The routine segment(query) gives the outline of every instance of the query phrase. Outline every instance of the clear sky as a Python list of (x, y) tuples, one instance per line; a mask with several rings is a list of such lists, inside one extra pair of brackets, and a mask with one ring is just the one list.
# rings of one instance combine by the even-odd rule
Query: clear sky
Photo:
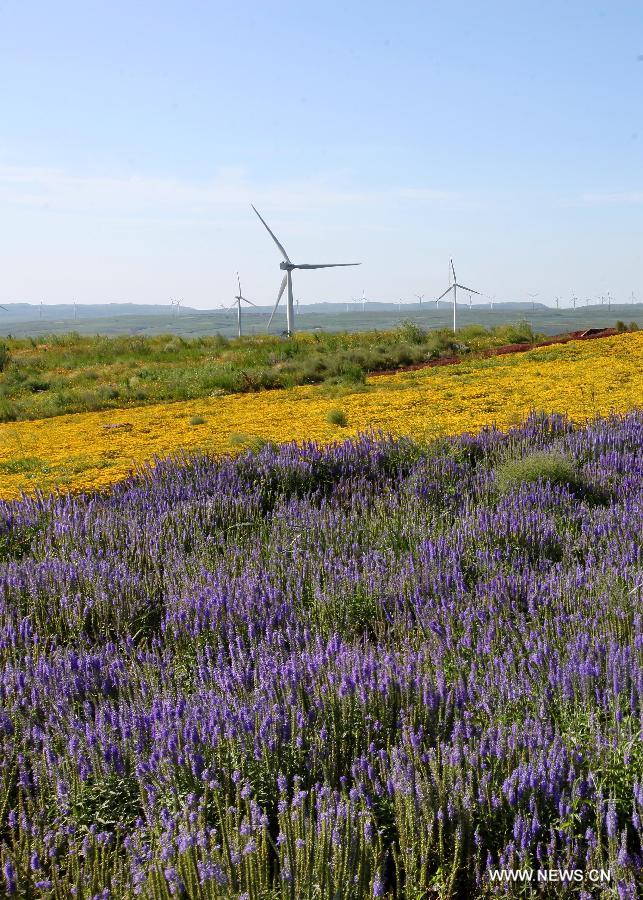
[(437, 294), (447, 287), (448, 259), (453, 254), (459, 281), (499, 299), (521, 299), (534, 292), (545, 302), (610, 292), (618, 300), (643, 296), (643, 3), (639, 0), (506, 0), (502, 2), (369, 2), (237, 0), (233, 2), (122, 0), (0, 0), (0, 301), (161, 302), (181, 295), (186, 305), (209, 308), (232, 299), (236, 269), (240, 271), (245, 294), (260, 303), (272, 303), (280, 280), (278, 252), (249, 207), (254, 202), (297, 262), (362, 261), (361, 268), (295, 273), (295, 294), (304, 301), (366, 295), (374, 300)]

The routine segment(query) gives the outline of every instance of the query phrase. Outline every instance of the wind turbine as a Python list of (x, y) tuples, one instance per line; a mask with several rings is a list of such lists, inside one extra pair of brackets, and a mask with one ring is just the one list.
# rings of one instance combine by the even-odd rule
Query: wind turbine
[(290, 338), (294, 332), (294, 317), (292, 279), (292, 270), (297, 269), (314, 269), (360, 265), (360, 263), (320, 264), (293, 264), (283, 246), (269, 227), (256, 208), (252, 205), (254, 211), (274, 241), (283, 256), (283, 260), (280, 264), (280, 269), (285, 272), (279, 290), (276, 302), (269, 320), (268, 326), (269, 328), (285, 289), (287, 288), (287, 333)]
[(632, 290), (631, 295), (631, 304), (634, 305), (636, 301), (635, 296), (635, 294)]
[(538, 295), (538, 292), (534, 293), (529, 293), (528, 296), (530, 297), (532, 305), (532, 315), (535, 311), (535, 299)]
[(559, 296), (557, 296), (555, 298), (556, 308), (558, 311), (559, 307)]
[(363, 289), (361, 300), (362, 304), (362, 312), (366, 312), (365, 311), (367, 300), (365, 293)]
[(256, 307), (257, 305), (242, 295), (239, 274), (237, 271), (238, 293), (235, 297), (234, 301), (228, 309), (230, 309), (236, 305), (237, 307), (237, 313), (238, 335), (239, 339), (242, 335), (241, 320), (241, 305), (242, 301), (252, 306)]
[(493, 306), (496, 295), (494, 295), (489, 298), (490, 302), (490, 310), (493, 311)]
[[(453, 275), (453, 282), (447, 289), (436, 301), (436, 306), (440, 299), (446, 296), (449, 292), (453, 291), (453, 331), (456, 331), (457, 288), (467, 291), (471, 294), (479, 295), (480, 293), (463, 285), (458, 283), (452, 259), (450, 261), (450, 271)], [(452, 281), (450, 277), (448, 281)]]
[(425, 295), (419, 295), (419, 294), (415, 296), (418, 298), (420, 307), (420, 309), (422, 305), (422, 301)]
[(576, 308), (576, 298), (575, 292), (572, 297), (572, 302), (574, 311)]

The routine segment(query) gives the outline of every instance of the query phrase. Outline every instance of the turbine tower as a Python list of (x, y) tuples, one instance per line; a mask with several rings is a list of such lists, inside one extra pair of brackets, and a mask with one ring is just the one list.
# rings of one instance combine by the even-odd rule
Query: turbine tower
[[(457, 298), (457, 288), (467, 291), (471, 294), (479, 295), (480, 293), (457, 282), (457, 279), (452, 258), (450, 261), (450, 275), (453, 274), (453, 281), (450, 285), (436, 301), (436, 306), (440, 299), (444, 298), (449, 292), (453, 291), (453, 331), (456, 332), (456, 320)], [(449, 280), (451, 283), (451, 276)]]
[(362, 304), (362, 312), (366, 312), (365, 311), (367, 300), (365, 293), (363, 289), (361, 300)]
[(279, 290), (276, 302), (269, 320), (268, 326), (269, 328), (285, 289), (287, 288), (287, 333), (290, 338), (294, 333), (294, 307), (292, 283), (292, 270), (297, 269), (314, 269), (360, 265), (360, 263), (320, 264), (293, 264), (284, 248), (253, 204), (252, 208), (272, 238), (282, 255), (284, 260), (280, 263), (280, 269), (285, 272)]
[(242, 295), (239, 274), (237, 271), (238, 291), (232, 304), (226, 309), (232, 309), (236, 304), (237, 308), (237, 313), (238, 335), (239, 339), (242, 335), (241, 318), (241, 303), (244, 302), (252, 306), (256, 307), (257, 305)]

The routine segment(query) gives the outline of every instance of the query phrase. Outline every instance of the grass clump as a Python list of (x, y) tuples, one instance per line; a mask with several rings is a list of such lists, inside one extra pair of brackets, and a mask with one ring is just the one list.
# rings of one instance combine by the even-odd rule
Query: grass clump
[(5, 423), (15, 421), (18, 419), (18, 411), (13, 403), (2, 397), (0, 397), (0, 423)]
[(207, 420), (203, 416), (197, 415), (193, 415), (189, 421), (190, 425), (195, 426), (205, 424)]
[(531, 485), (541, 481), (548, 482), (553, 485), (567, 487), (574, 496), (594, 504), (603, 504), (609, 499), (608, 494), (604, 489), (589, 482), (573, 459), (561, 452), (553, 450), (534, 452), (520, 458), (507, 459), (496, 467), (496, 484), (501, 495), (525, 485)]
[(579, 473), (573, 460), (561, 453), (544, 451), (532, 453), (520, 458), (509, 459), (500, 464), (496, 470), (496, 480), (501, 494), (525, 484), (529, 485), (539, 481), (547, 481), (556, 485), (577, 485), (579, 478)]
[(347, 416), (341, 409), (333, 408), (328, 412), (327, 417), (327, 422), (330, 424), (342, 427), (345, 427), (347, 424)]

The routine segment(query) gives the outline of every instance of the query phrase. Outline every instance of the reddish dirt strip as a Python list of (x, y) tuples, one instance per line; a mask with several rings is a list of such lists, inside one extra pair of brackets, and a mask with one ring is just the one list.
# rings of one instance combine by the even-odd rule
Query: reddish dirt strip
[(548, 339), (541, 342), (531, 343), (509, 344), (476, 352), (466, 356), (450, 356), (409, 365), (401, 366), (395, 369), (391, 369), (368, 372), (368, 378), (372, 377), (397, 374), (401, 372), (413, 371), (425, 368), (457, 364), (465, 361), (513, 353), (527, 352), (536, 348), (559, 344), (563, 344), (573, 341), (594, 339), (615, 336), (618, 332), (613, 327), (604, 329), (590, 329), (583, 331), (577, 331), (559, 335), (555, 335)]

